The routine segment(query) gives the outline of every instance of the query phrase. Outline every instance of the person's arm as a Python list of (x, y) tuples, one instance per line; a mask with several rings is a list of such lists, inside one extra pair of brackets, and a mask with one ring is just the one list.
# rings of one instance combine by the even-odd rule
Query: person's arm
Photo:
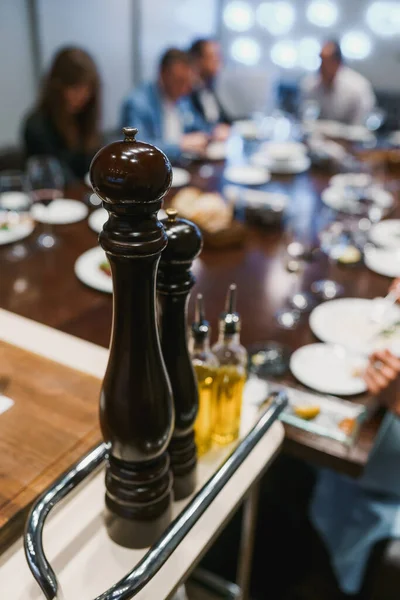
[(376, 103), (376, 99), (371, 85), (367, 81), (366, 84), (357, 89), (357, 91), (355, 95), (354, 102), (350, 124), (353, 125), (364, 125), (367, 118), (369, 114), (373, 109)]
[(121, 113), (121, 127), (134, 127), (138, 129), (138, 139), (150, 144), (156, 146), (166, 154), (170, 160), (175, 160), (179, 158), (181, 154), (181, 150), (178, 144), (164, 142), (161, 137), (155, 135), (154, 126), (151, 121), (151, 117), (148, 112), (145, 106), (143, 106), (133, 98), (128, 98), (123, 105)]
[[(364, 375), (364, 378), (369, 390), (372, 394), (377, 395), (385, 390), (400, 377), (400, 359), (392, 354), (388, 349), (376, 351), (370, 356), (369, 363)], [(400, 416), (400, 398), (398, 398), (398, 394), (396, 394), (394, 403), (387, 407)]]

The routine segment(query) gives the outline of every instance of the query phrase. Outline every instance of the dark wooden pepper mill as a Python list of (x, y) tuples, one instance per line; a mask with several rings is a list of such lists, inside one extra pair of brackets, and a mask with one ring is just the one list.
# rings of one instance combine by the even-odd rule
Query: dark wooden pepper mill
[(195, 282), (191, 269), (193, 261), (200, 253), (202, 246), (202, 237), (199, 229), (194, 223), (177, 217), (177, 210), (167, 209), (167, 218), (162, 220), (168, 237), (168, 244), (162, 254), (157, 279), (157, 290), (161, 315), (160, 324), (162, 350), (172, 389), (175, 409), (175, 426), (173, 436), (169, 445), (169, 451), (174, 479), (174, 495), (176, 500), (185, 498), (194, 491), (196, 484), (196, 474), (197, 454), (193, 429), (198, 407), (198, 395), (197, 382), (187, 344), (187, 304), (190, 291)]
[(163, 197), (170, 187), (172, 175), (171, 166), (166, 156), (156, 148), (136, 140), (137, 129), (123, 128), (125, 139), (106, 146), (95, 155), (90, 170), (90, 179), (95, 192), (100, 196), (109, 215), (99, 239), (111, 266), (113, 285), (113, 321), (109, 361), (103, 383), (100, 402), (100, 421), (104, 439), (111, 444), (106, 473), (106, 523), (110, 537), (118, 544), (133, 548), (147, 547), (156, 541), (171, 520), (172, 477), (167, 449), (174, 426), (172, 394), (161, 351), (156, 321), (155, 300), (156, 273), (161, 252), (167, 246), (167, 235), (157, 216)]

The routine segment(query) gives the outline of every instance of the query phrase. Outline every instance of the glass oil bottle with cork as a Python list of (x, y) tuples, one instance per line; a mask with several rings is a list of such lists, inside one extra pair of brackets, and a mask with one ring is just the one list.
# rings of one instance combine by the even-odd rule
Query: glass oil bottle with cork
[(198, 455), (202, 455), (210, 449), (212, 441), (213, 423), (213, 418), (214, 408), (216, 404), (216, 390), (218, 361), (210, 348), (210, 334), (211, 330), (208, 322), (205, 318), (204, 305), (202, 294), (198, 294), (196, 299), (195, 314), (195, 320), (192, 326), (190, 341), (189, 346), (193, 366), (197, 377), (199, 397), (198, 413), (194, 428)]
[(219, 363), (216, 387), (216, 395), (213, 413), (213, 428), (212, 439), (219, 445), (228, 444), (237, 439), (239, 434), (243, 392), (247, 371), (247, 351), (240, 343), (240, 333), (241, 323), (239, 315), (236, 311), (236, 284), (230, 284), (226, 301), (225, 311), (221, 314), (219, 324), (219, 337), (217, 343), (211, 348)]

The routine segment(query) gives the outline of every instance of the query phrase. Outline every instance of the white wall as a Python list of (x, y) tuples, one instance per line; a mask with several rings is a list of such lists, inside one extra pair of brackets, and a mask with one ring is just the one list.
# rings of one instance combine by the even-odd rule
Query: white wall
[(129, 0), (37, 0), (41, 57), (43, 70), (47, 69), (51, 59), (57, 49), (66, 45), (78, 45), (89, 51), (95, 60), (99, 68), (103, 86), (103, 128), (107, 130), (117, 127), (119, 108), (123, 98), (133, 85), (133, 52), (132, 39), (133, 17), (133, 2)]
[(140, 26), (141, 30), (140, 37), (141, 41), (140, 45), (141, 73), (142, 79), (147, 80), (152, 79), (155, 74), (160, 54), (169, 46), (177, 46), (185, 49), (194, 38), (212, 36), (217, 33), (217, 14), (218, 0), (140, 0)]
[(19, 138), (21, 120), (35, 99), (35, 81), (29, 34), (29, 24), (27, 8), (25, 0), (1, 0), (0, 5), (0, 89), (0, 146), (12, 145), (17, 143)]
[[(372, 54), (365, 60), (348, 61), (349, 65), (369, 78), (375, 88), (400, 92), (400, 35), (387, 38), (379, 37), (372, 32), (368, 26), (365, 17), (366, 11), (372, 0), (333, 0), (339, 8), (339, 17), (335, 25), (330, 28), (317, 27), (309, 22), (306, 17), (306, 7), (310, 0), (288, 0), (296, 10), (296, 19), (293, 29), (285, 35), (273, 36), (256, 23), (251, 29), (242, 33), (235, 33), (224, 27), (222, 31), (223, 44), (229, 60), (229, 48), (233, 40), (239, 35), (254, 37), (263, 49), (258, 67), (264, 67), (268, 72), (276, 70), (270, 59), (270, 49), (275, 42), (282, 39), (297, 41), (304, 37), (315, 37), (322, 41), (328, 39), (339, 39), (346, 32), (351, 29), (361, 29), (370, 36), (373, 42)], [(287, 81), (299, 78), (305, 71), (280, 69), (280, 77)], [(260, 4), (262, 0), (245, 0), (255, 8)], [(224, 0), (224, 5), (228, 4), (232, 0)]]

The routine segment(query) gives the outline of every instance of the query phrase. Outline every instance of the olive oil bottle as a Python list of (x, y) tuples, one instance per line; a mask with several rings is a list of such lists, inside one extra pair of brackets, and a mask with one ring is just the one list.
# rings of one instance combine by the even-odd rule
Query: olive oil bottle
[(240, 318), (236, 310), (236, 284), (231, 284), (228, 291), (225, 310), (220, 316), (219, 329), (219, 339), (212, 349), (219, 363), (218, 374), (216, 386), (216, 398), (213, 411), (213, 429), (212, 438), (217, 444), (222, 445), (228, 444), (238, 438), (240, 426), (243, 390), (246, 379), (247, 357), (247, 351), (240, 343)]
[(203, 298), (199, 293), (196, 300), (195, 320), (193, 324), (189, 346), (192, 359), (193, 366), (197, 376), (199, 399), (198, 413), (194, 428), (198, 455), (201, 455), (208, 451), (212, 442), (213, 418), (213, 412), (216, 401), (216, 386), (218, 361), (210, 349), (210, 327), (205, 318)]

